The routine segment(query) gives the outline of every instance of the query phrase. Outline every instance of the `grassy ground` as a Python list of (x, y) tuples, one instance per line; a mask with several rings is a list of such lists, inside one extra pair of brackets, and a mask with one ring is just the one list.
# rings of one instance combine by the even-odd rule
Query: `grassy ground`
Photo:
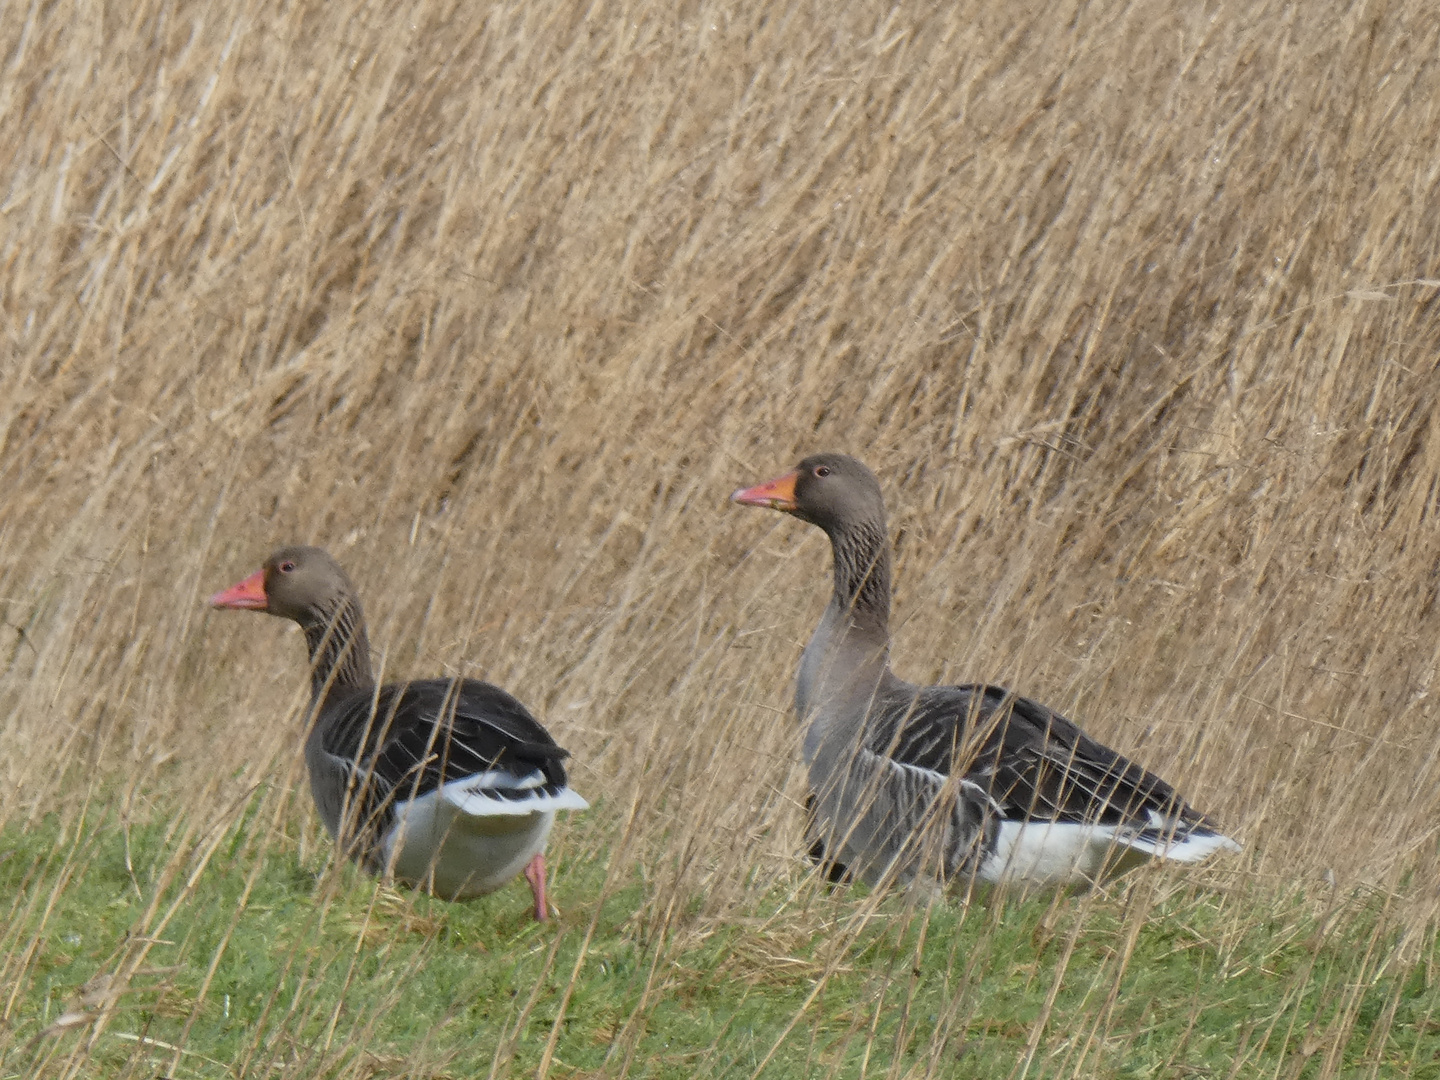
[[(0, 878), (0, 1077), (550, 1076), (1417, 1077), (1436, 1075), (1440, 624), (1436, 524), (1440, 501), (1440, 29), (1431, 0), (1046, 0), (871, 3), (270, 0), (31, 1), (0, 15)], [(1107, 893), (986, 906), (821, 890), (800, 858), (803, 787), (789, 706), (796, 661), (828, 593), (824, 537), (792, 520), (726, 505), (726, 495), (826, 448), (860, 454), (882, 478), (897, 549), (896, 670), (915, 681), (995, 680), (1052, 705), (1170, 780), (1246, 846), (1198, 873), (1138, 877)], [(437, 905), (329, 865), (298, 761), (304, 651), (294, 630), (262, 616), (208, 611), (203, 600), (293, 542), (326, 545), (357, 581), (386, 675), (476, 674), (512, 690), (573, 753), (573, 783), (595, 806), (556, 831), (560, 924), (531, 926), (516, 889), (471, 905)]]
[(1324, 901), (1258, 891), (1241, 879), (1141, 873), (1103, 897), (1048, 897), (967, 905), (931, 896), (830, 892), (805, 879), (768, 889), (729, 917), (648, 919), (657, 896), (640, 874), (569, 859), (570, 836), (555, 845), (559, 920), (544, 928), (530, 920), (518, 887), (469, 905), (447, 904), (385, 887), (326, 861), (323, 845), (304, 858), (297, 837), (271, 832), (260, 793), (207, 826), (133, 825), (99, 807), (69, 828), (50, 818), (5, 838), (0, 869), (14, 906), (4, 940), (12, 961), (6, 1075), (52, 1075), (83, 1060), (90, 1075), (200, 1077), (282, 1073), (325, 1077), (527, 1075), (748, 1076), (1319, 1076), (1345, 1062), (1344, 1075), (1440, 1076), (1440, 1033), (1433, 936), (1419, 944), (1387, 920), (1393, 898), (1371, 891), (1332, 892)]

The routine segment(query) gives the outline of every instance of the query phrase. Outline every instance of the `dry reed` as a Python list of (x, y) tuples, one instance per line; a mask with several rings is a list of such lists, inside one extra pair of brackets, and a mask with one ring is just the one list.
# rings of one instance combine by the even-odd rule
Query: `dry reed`
[(1214, 879), (1281, 891), (1330, 879), (1402, 892), (1417, 933), (1428, 925), (1440, 783), (1431, 682), (1440, 654), (1435, 515), (1440, 486), (1439, 284), (1440, 27), (1427, 3), (1125, 2), (874, 4), (267, 3), (60, 5), (33, 0), (0, 18), (0, 438), (1, 824), (117, 798), (137, 820), (185, 808), (197, 836), (262, 780), (284, 789), (265, 805), (278, 823), (309, 814), (295, 759), (303, 650), (279, 623), (207, 612), (202, 601), (284, 542), (324, 543), (358, 580), (386, 674), (466, 672), (495, 680), (531, 704), (575, 755), (574, 780), (609, 825), (557, 836), (572, 854), (652, 881), (646, 932), (703, 933), (797, 873), (795, 734), (787, 710), (796, 658), (828, 591), (824, 538), (798, 524), (726, 506), (725, 496), (818, 448), (856, 452), (883, 477), (898, 539), (896, 668), (912, 679), (999, 680), (1055, 706), (1172, 780), (1248, 845)]

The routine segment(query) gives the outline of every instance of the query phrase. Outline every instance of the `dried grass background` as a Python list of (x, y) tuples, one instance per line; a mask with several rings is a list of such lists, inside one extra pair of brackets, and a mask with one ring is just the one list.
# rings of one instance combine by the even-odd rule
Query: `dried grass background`
[(970, 0), (955, 4), (290, 2), (17, 3), (0, 20), (0, 659), (0, 821), (19, 823), (106, 792), (138, 816), (225, 805), (266, 777), (293, 785), (277, 815), (311, 815), (297, 763), (304, 650), (278, 621), (206, 611), (203, 600), (289, 541), (329, 546), (359, 582), (387, 675), (464, 671), (495, 680), (531, 704), (574, 755), (574, 783), (598, 804), (580, 854), (653, 876), (659, 921), (692, 904), (716, 914), (796, 869), (800, 791), (789, 702), (797, 656), (828, 594), (828, 550), (819, 532), (724, 500), (816, 449), (856, 452), (882, 476), (898, 541), (896, 668), (910, 679), (998, 680), (1055, 706), (1172, 780), (1248, 845), (1220, 872), (1285, 887), (1335, 876), (1431, 895), (1440, 792), (1436, 708), (1440, 349), (1440, 26), (1425, 0), (1356, 3)]

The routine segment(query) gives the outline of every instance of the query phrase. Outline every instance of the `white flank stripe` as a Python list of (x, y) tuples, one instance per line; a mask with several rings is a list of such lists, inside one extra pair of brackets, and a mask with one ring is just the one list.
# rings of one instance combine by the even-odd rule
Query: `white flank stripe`
[[(444, 799), (462, 813), (474, 817), (501, 816), (520, 816), (562, 810), (584, 810), (589, 808), (588, 801), (568, 787), (552, 795), (538, 793), (521, 798), (503, 798), (486, 793), (495, 790), (497, 786), (472, 787), (470, 778), (445, 785), (440, 791)], [(511, 792), (533, 790), (534, 784), (524, 787), (510, 787)]]
[(542, 786), (544, 782), (544, 775), (537, 770), (519, 778), (515, 774), (502, 770), (492, 770), (470, 775), (450, 783), (447, 787), (476, 791), (485, 789), (498, 790), (525, 790)]
[(1161, 858), (1188, 863), (1201, 861), (1220, 851), (1239, 853), (1242, 849), (1236, 841), (1222, 834), (1210, 832), (1197, 832), (1179, 840), (1154, 841), (1141, 838), (1135, 838), (1121, 842), (1135, 850), (1145, 852)]
[(1046, 885), (1080, 884), (1095, 880), (1106, 868), (1115, 873), (1116, 861), (1127, 849), (1139, 855), (1186, 863), (1198, 862), (1219, 851), (1240, 852), (1240, 845), (1222, 834), (1210, 832), (1196, 833), (1178, 841), (1152, 840), (1140, 837), (1117, 835), (1116, 827), (1093, 824), (1002, 821), (993, 852), (979, 867), (980, 879), (991, 882), (1010, 881)]

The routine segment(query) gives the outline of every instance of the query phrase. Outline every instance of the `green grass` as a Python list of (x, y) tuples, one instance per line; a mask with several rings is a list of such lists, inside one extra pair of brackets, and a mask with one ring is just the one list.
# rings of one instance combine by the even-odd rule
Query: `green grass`
[(65, 825), (55, 818), (0, 833), (0, 886), (13, 905), (5, 931), (4, 1076), (69, 1075), (209, 1077), (287, 1073), (316, 1076), (630, 1075), (655, 1077), (844, 1076), (1384, 1076), (1440, 1077), (1440, 997), (1427, 955), (1411, 955), (1379, 892), (1321, 900), (1208, 889), (1172, 875), (1141, 875), (1109, 895), (964, 904), (913, 894), (775, 887), (755, 893), (752, 909), (716, 915), (679, 911), (659, 927), (646, 919), (664, 904), (652, 882), (610, 879), (598, 861), (554, 865), (558, 922), (535, 925), (520, 885), (463, 905), (384, 888), (351, 868), (328, 866), (329, 847), (275, 829), (254, 810), (209, 835), (179, 817), (126, 827), (113, 809)]

